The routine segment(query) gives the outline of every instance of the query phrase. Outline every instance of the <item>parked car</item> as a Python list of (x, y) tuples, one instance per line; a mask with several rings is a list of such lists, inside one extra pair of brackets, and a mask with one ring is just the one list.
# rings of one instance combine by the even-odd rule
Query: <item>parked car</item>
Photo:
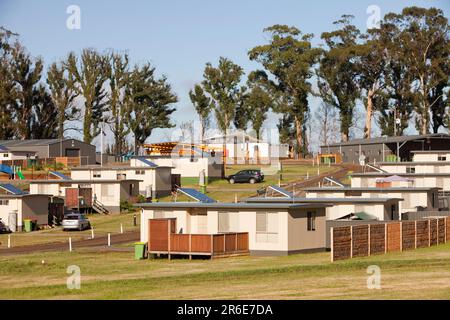
[(76, 213), (70, 213), (72, 214), (65, 215), (65, 216), (62, 222), (62, 226), (64, 231), (69, 230), (78, 230), (80, 231), (91, 228), (90, 221), (86, 218), (84, 214)]
[(230, 184), (239, 183), (250, 183), (252, 184), (261, 182), (264, 180), (264, 176), (261, 170), (255, 169), (249, 169), (247, 170), (242, 170), (228, 177), (228, 180)]
[(0, 234), (5, 233), (9, 233), (11, 232), (9, 228), (9, 227), (6, 226), (1, 219), (0, 217)]

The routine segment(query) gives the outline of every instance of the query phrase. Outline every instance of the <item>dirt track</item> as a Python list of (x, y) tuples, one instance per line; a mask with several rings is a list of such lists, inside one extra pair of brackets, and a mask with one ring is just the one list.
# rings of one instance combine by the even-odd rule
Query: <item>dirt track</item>
[[(52, 242), (54, 243), (39, 244), (27, 246), (22, 246), (7, 248), (0, 249), (0, 256), (23, 254), (27, 254), (32, 253), (46, 251), (69, 251), (69, 246), (68, 242)], [(105, 247), (107, 244), (107, 236), (102, 236), (92, 239), (88, 239), (82, 240), (72, 241), (72, 249), (75, 250), (78, 248), (95, 247)], [(130, 243), (132, 242), (139, 241), (139, 231), (134, 231), (130, 232), (127, 232), (123, 234), (111, 234), (111, 245)]]

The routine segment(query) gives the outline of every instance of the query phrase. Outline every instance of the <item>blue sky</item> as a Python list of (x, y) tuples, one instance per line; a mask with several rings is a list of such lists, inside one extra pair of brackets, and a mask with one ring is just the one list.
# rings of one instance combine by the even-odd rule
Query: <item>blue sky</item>
[[(343, 14), (354, 14), (356, 26), (365, 31), (368, 15), (366, 11), (369, 5), (377, 5), (381, 10), (381, 16), (390, 11), (399, 12), (403, 7), (413, 5), (428, 7), (433, 6), (443, 9), (446, 16), (450, 16), (450, 0), (407, 1), (399, 0), (353, 0), (343, 1), (321, 0), (311, 1), (289, 0), (270, 1), (266, 0), (229, 1), (183, 0), (116, 1), (52, 0), (31, 1), (13, 0), (0, 0), (0, 25), (20, 34), (20, 39), (32, 54), (42, 56), (47, 64), (64, 57), (70, 51), (81, 52), (82, 48), (93, 47), (101, 51), (107, 49), (123, 50), (128, 52), (133, 63), (142, 63), (149, 61), (156, 66), (158, 72), (167, 76), (179, 98), (173, 122), (178, 124), (182, 121), (197, 119), (188, 97), (188, 91), (197, 82), (201, 81), (204, 66), (207, 61), (216, 64), (220, 56), (228, 57), (241, 66), (248, 72), (259, 67), (247, 59), (247, 52), (254, 46), (266, 42), (267, 38), (262, 32), (263, 28), (275, 24), (283, 24), (294, 25), (304, 32), (315, 34), (314, 43), (320, 43), (320, 33), (333, 29), (332, 22), (336, 20)], [(81, 30), (70, 30), (65, 27), (68, 16), (66, 10), (69, 5), (78, 5), (81, 10)], [(154, 141), (167, 137), (167, 131), (157, 129), (149, 140)], [(272, 115), (266, 124), (267, 128), (275, 126), (276, 118)], [(312, 109), (316, 108), (321, 100), (311, 99)]]

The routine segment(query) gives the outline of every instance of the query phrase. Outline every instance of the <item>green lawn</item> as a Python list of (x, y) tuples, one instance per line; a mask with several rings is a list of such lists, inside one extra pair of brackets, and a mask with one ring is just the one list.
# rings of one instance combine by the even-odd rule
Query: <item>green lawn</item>
[[(0, 292), (0, 299), (256, 299), (260, 300), (267, 299), (450, 299), (450, 244), (428, 248), (331, 263), (329, 253), (301, 254), (284, 257), (240, 257), (211, 260), (196, 260), (176, 259), (171, 261), (160, 259), (135, 261), (131, 252), (115, 252), (97, 253), (84, 250), (60, 253), (37, 253), (33, 255), (0, 257), (0, 281), (2, 285)], [(66, 286), (67, 275), (66, 270), (69, 265), (78, 265), (81, 270), (81, 290), (69, 290)], [(367, 289), (367, 268), (370, 264), (381, 267), (381, 290)]]
[[(278, 168), (267, 165), (228, 165), (226, 171), (227, 176), (244, 169), (261, 169), (266, 176), (263, 182), (252, 185), (248, 183), (234, 184), (232, 185), (226, 180), (217, 179), (210, 182), (207, 187), (207, 195), (219, 201), (224, 202), (234, 201), (236, 196), (238, 200), (240, 200), (256, 194), (257, 189), (265, 187), (269, 185), (278, 185), (281, 173), (281, 183), (284, 184), (303, 180), (307, 177), (313, 177), (319, 174), (335, 172), (339, 170), (340, 166), (333, 166), (321, 165), (320, 167), (309, 165), (285, 165), (282, 166), (282, 171), (278, 173)], [(182, 178), (182, 187), (186, 187), (199, 189), (198, 178)], [(164, 202), (171, 201), (171, 196), (158, 199)]]
[[(10, 234), (11, 238), (12, 246), (19, 246), (35, 244), (39, 244), (53, 242), (63, 242), (68, 240), (70, 236), (73, 240), (86, 239), (91, 237), (91, 230), (77, 231), (63, 231), (61, 227), (57, 227), (58, 228), (40, 230), (28, 233), (24, 232)], [(95, 236), (101, 236), (110, 233), (114, 234), (120, 233), (120, 225), (122, 224), (124, 233), (125, 231), (139, 230), (139, 221), (140, 213), (136, 211), (138, 226), (134, 227), (133, 224), (133, 213), (127, 213), (108, 215), (93, 214), (88, 216), (89, 219), (94, 229)], [(8, 234), (0, 234), (0, 247), (3, 248), (7, 247)]]

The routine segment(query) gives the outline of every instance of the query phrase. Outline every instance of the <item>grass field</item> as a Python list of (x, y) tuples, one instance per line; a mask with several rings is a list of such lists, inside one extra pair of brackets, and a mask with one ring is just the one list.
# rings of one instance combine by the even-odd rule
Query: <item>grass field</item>
[[(235, 200), (235, 196), (239, 200), (255, 195), (257, 190), (269, 185), (277, 185), (279, 181), (279, 172), (282, 176), (281, 183), (290, 183), (303, 180), (308, 176), (310, 177), (317, 176), (317, 174), (329, 173), (334, 172), (339, 170), (340, 166), (316, 166), (301, 164), (303, 165), (288, 165), (284, 164), (280, 173), (277, 168), (266, 165), (257, 166), (253, 165), (228, 165), (226, 172), (227, 176), (244, 169), (260, 169), (265, 173), (265, 178), (263, 182), (252, 185), (248, 183), (236, 184), (230, 185), (227, 180), (214, 180), (209, 183), (207, 187), (207, 195), (216, 200), (223, 202), (231, 202)], [(185, 187), (199, 189), (198, 178), (182, 178), (182, 186)], [(171, 201), (171, 196), (158, 199), (164, 202)]]
[[(61, 242), (68, 241), (68, 237), (70, 237), (74, 240), (86, 239), (91, 237), (91, 230), (77, 231), (63, 231), (61, 227), (57, 227), (58, 228), (40, 230), (28, 233), (23, 232), (11, 234), (11, 241), (13, 246), (19, 246), (35, 244), (39, 244), (53, 242)], [(126, 213), (110, 215), (101, 215), (99, 214), (87, 215), (94, 229), (95, 236), (105, 235), (108, 233), (120, 233), (120, 224), (122, 224), (124, 233), (125, 231), (139, 230), (139, 221), (140, 213), (136, 211), (138, 226), (134, 227), (133, 224), (133, 213)], [(8, 234), (0, 234), (0, 248), (7, 247)]]
[[(99, 253), (84, 251), (57, 253), (37, 253), (33, 255), (0, 257), (0, 282), (2, 286), (0, 293), (0, 299), (259, 299), (437, 299), (450, 299), (450, 243), (429, 248), (331, 263), (329, 253), (301, 254), (284, 257), (241, 257), (212, 260), (167, 260), (161, 259), (136, 261), (130, 252), (115, 252)], [(78, 265), (81, 270), (81, 290), (68, 290), (66, 284), (68, 275), (66, 271), (69, 265)], [(381, 289), (367, 289), (367, 268), (370, 264), (381, 267)]]

